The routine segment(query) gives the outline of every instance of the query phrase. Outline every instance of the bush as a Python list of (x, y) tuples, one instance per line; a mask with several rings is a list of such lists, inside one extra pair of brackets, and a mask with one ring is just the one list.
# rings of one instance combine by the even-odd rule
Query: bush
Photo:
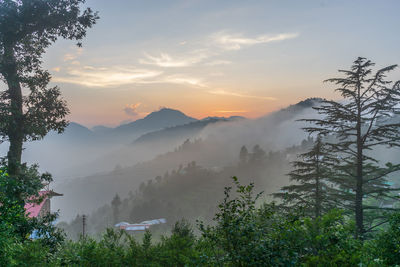
[(345, 217), (340, 210), (335, 210), (315, 219), (304, 216), (301, 211), (294, 210), (289, 214), (280, 212), (274, 204), (267, 204), (257, 207), (256, 202), (260, 195), (254, 195), (252, 184), (245, 186), (239, 184), (238, 180), (234, 178), (235, 192), (231, 187), (225, 188), (225, 197), (215, 216), (213, 225), (199, 224), (200, 236), (196, 237), (189, 223), (183, 219), (176, 223), (169, 236), (162, 236), (159, 242), (154, 243), (150, 230), (145, 232), (141, 241), (126, 232), (108, 229), (98, 241), (90, 237), (80, 238), (77, 242), (71, 241), (58, 242), (57, 235), (50, 231), (43, 231), (48, 237), (37, 240), (22, 238), (15, 230), (14, 226), (4, 218), (11, 218), (11, 214), (20, 215), (19, 206), (8, 205), (7, 211), (0, 224), (0, 266), (204, 266), (373, 266), (394, 266), (400, 263), (400, 213), (391, 217), (388, 229), (382, 231), (373, 238), (364, 242), (354, 238), (354, 222)]

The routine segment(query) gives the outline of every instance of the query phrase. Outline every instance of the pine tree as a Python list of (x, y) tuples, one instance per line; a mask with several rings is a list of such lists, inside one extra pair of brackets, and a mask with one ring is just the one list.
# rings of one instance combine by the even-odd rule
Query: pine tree
[(266, 156), (266, 152), (257, 144), (253, 147), (252, 152), (249, 156), (250, 156), (249, 161), (253, 163), (260, 162), (264, 160), (265, 160)]
[[(80, 5), (86, 0), (2, 0), (0, 4), (0, 79), (6, 83), (7, 89), (0, 93), (0, 141), (9, 141), (10, 145), (7, 157), (8, 163), (8, 171), (11, 177), (17, 175), (20, 169), (23, 141), (42, 139), (51, 130), (62, 132), (67, 124), (65, 117), (68, 113), (65, 101), (61, 98), (61, 94), (58, 87), (47, 88), (51, 77), (49, 72), (42, 68), (42, 57), (46, 49), (60, 37), (68, 39), (80, 41), (86, 34), (86, 30), (94, 24), (98, 15), (89, 8), (81, 12)], [(26, 95), (22, 94), (25, 90), (30, 92)]]
[[(390, 187), (386, 180), (388, 175), (400, 169), (400, 165), (393, 165), (389, 163), (383, 166), (373, 154), (375, 148), (384, 146), (389, 147), (399, 146), (400, 135), (399, 130), (400, 124), (395, 122), (392, 117), (399, 114), (400, 88), (400, 81), (394, 82), (386, 80), (387, 74), (398, 66), (393, 65), (380, 69), (374, 73), (372, 68), (375, 64), (365, 58), (359, 57), (354, 62), (350, 70), (338, 70), (344, 74), (344, 78), (335, 78), (326, 80), (339, 86), (336, 90), (342, 95), (343, 102), (324, 100), (320, 107), (314, 107), (322, 117), (321, 119), (305, 119), (313, 125), (304, 129), (308, 132), (333, 137), (334, 141), (328, 142), (329, 149), (340, 160), (340, 164), (334, 168), (343, 175), (338, 175), (335, 181), (339, 190), (337, 195), (343, 199), (343, 203), (355, 216), (357, 230), (356, 234), (360, 239), (365, 232), (370, 230), (384, 222), (376, 214), (383, 210), (391, 210), (395, 208), (382, 208), (377, 205), (366, 205), (365, 200), (375, 199), (380, 200), (394, 197), (392, 192), (399, 189)], [(365, 228), (365, 218), (373, 214), (374, 223), (370, 222), (368, 229)]]
[(332, 167), (337, 163), (336, 159), (331, 157), (320, 137), (318, 137), (313, 147), (308, 151), (297, 156), (300, 159), (291, 163), (295, 169), (288, 174), (291, 180), (294, 184), (282, 187), (280, 193), (273, 194), (274, 196), (282, 199), (284, 208), (301, 207), (304, 209), (305, 213), (315, 218), (319, 217), (334, 207), (334, 200), (330, 195), (332, 191), (330, 179), (333, 175), (331, 171)]

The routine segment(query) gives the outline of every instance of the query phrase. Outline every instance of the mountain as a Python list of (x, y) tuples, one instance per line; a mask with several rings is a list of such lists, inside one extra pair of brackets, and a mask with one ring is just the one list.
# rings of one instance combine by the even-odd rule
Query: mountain
[(141, 135), (150, 132), (160, 130), (164, 128), (177, 126), (197, 121), (197, 119), (192, 118), (177, 110), (167, 108), (163, 108), (158, 111), (153, 112), (141, 119), (125, 124), (113, 128), (100, 125), (94, 126), (91, 130), (84, 126), (74, 122), (69, 123), (63, 134), (60, 135), (54, 132), (49, 133), (46, 137), (47, 140), (53, 139), (57, 139), (57, 141), (65, 142), (78, 141), (86, 141), (88, 138), (92, 141), (100, 142), (101, 141), (112, 141), (118, 143), (129, 143), (131, 142)]
[(187, 139), (192, 139), (196, 138), (205, 127), (217, 123), (228, 122), (242, 119), (246, 119), (243, 117), (236, 116), (227, 118), (223, 117), (208, 117), (201, 120), (196, 121), (186, 124), (173, 127), (169, 127), (161, 130), (148, 133), (141, 136), (132, 143), (137, 144), (150, 143), (154, 144), (157, 143), (161, 143), (174, 142), (175, 146), (181, 143)]
[(151, 113), (142, 119), (137, 120), (133, 122), (122, 125), (114, 128), (113, 133), (141, 133), (153, 131), (158, 130), (163, 128), (186, 124), (192, 122), (193, 122), (198, 120), (187, 116), (180, 111), (172, 109), (167, 108), (163, 108), (158, 111)]
[(92, 127), (91, 130), (96, 133), (103, 133), (109, 131), (110, 131), (114, 128), (104, 126), (102, 125), (99, 125)]
[(85, 142), (89, 139), (92, 139), (94, 136), (94, 132), (82, 125), (74, 122), (70, 122), (68, 126), (67, 126), (62, 134), (58, 134), (58, 133), (52, 131), (46, 136), (44, 140), (48, 141), (67, 142)]
[[(57, 190), (65, 194), (68, 199), (72, 198), (80, 201), (81, 206), (76, 208), (75, 212), (87, 212), (108, 202), (118, 193), (124, 198), (130, 191), (135, 192), (140, 184), (173, 169), (179, 168), (180, 164), (186, 164), (195, 161), (202, 166), (213, 170), (217, 170), (238, 162), (238, 152), (244, 144), (251, 153), (255, 145), (259, 145), (265, 150), (267, 154), (300, 144), (309, 136), (300, 129), (304, 126), (304, 122), (299, 122), (298, 119), (309, 118), (313, 111), (312, 107), (321, 101), (312, 99), (303, 101), (258, 119), (218, 118), (210, 118), (147, 133), (142, 135), (133, 142), (107, 154), (93, 162), (83, 165), (82, 168), (101, 171), (101, 173), (93, 174), (83, 178), (70, 180), (58, 186)], [(67, 217), (72, 217), (72, 212), (68, 211)], [(58, 206), (64, 208), (68, 203)], [(266, 179), (272, 173), (266, 173)], [(67, 200), (60, 199), (59, 203)]]
[[(54, 132), (50, 132), (43, 140), (26, 143), (23, 161), (30, 163), (38, 163), (42, 171), (48, 171), (55, 175), (59, 179), (63, 179), (68, 176), (85, 175), (100, 171), (95, 168), (108, 169), (108, 165), (94, 165), (91, 163), (102, 157), (103, 158), (114, 151), (118, 151), (131, 143), (140, 136), (149, 132), (156, 131), (169, 127), (173, 127), (197, 121), (196, 119), (192, 118), (177, 110), (165, 108), (151, 113), (142, 119), (113, 128), (102, 126), (96, 126), (91, 130), (80, 124), (72, 122), (67, 126), (63, 134), (58, 134)], [(4, 144), (0, 149), (6, 151), (6, 147)], [(133, 152), (129, 152), (127, 158)], [(93, 166), (94, 170), (87, 166)], [(130, 164), (134, 164), (133, 160)]]
[(322, 98), (308, 98), (295, 104), (291, 105), (287, 107), (271, 113), (258, 119), (259, 120), (264, 120), (266, 119), (272, 122), (278, 123), (282, 121), (289, 120), (294, 117), (297, 116), (305, 111), (309, 111), (308, 112), (312, 111), (312, 107), (320, 105), (323, 100)]
[(128, 143), (115, 149), (109, 149), (106, 153), (100, 154), (90, 162), (86, 162), (75, 166), (69, 170), (65, 170), (72, 176), (92, 175), (94, 169), (97, 172), (106, 172), (112, 170), (116, 165), (125, 166), (131, 166), (137, 163), (153, 159), (156, 156), (167, 152), (173, 150), (180, 145), (186, 140), (199, 138), (203, 130), (207, 127), (221, 123), (227, 123), (239, 120), (238, 118), (222, 118), (211, 118), (204, 120), (198, 120), (185, 124), (166, 128), (159, 130), (146, 133), (142, 135), (129, 144)]

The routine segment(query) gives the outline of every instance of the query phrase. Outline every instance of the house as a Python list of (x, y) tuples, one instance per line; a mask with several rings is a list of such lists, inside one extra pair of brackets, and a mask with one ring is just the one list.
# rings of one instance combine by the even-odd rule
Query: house
[[(39, 192), (39, 197), (31, 197), (29, 202), (26, 203), (24, 207), (26, 215), (31, 218), (40, 217), (42, 217), (50, 213), (50, 199), (55, 196), (63, 196), (63, 194), (60, 194), (55, 192), (51, 190), (44, 190)], [(40, 203), (37, 202), (40, 200)]]
[(131, 224), (127, 222), (121, 222), (115, 225), (115, 227), (117, 227), (122, 230), (131, 231), (142, 231), (146, 230), (150, 228), (150, 226), (160, 224), (164, 224), (167, 222), (165, 218), (160, 218), (162, 219), (156, 219), (152, 220), (144, 221), (140, 223), (135, 224)]

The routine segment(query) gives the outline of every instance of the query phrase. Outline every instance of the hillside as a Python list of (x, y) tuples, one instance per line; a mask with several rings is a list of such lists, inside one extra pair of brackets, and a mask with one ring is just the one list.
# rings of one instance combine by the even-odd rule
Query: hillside
[(143, 135), (134, 141), (133, 144), (154, 143), (159, 143), (172, 142), (176, 143), (177, 141), (181, 143), (183, 139), (184, 140), (197, 137), (200, 132), (203, 129), (207, 126), (211, 126), (212, 124), (219, 123), (235, 121), (240, 120), (246, 119), (242, 117), (231, 117), (227, 118), (221, 117), (207, 117), (207, 118), (197, 121), (186, 124), (173, 127), (169, 127), (162, 130), (151, 132)]
[[(193, 161), (204, 168), (219, 169), (237, 162), (238, 152), (243, 144), (252, 149), (258, 143), (266, 152), (282, 150), (293, 145), (300, 144), (307, 136), (300, 130), (296, 120), (301, 117), (303, 112), (309, 113), (311, 109), (309, 106), (303, 107), (301, 103), (292, 113), (285, 109), (274, 113), (258, 120), (230, 119), (219, 120), (211, 119), (190, 123), (186, 125), (173, 127), (144, 135), (138, 139), (134, 143), (112, 153), (96, 162), (97, 165), (86, 165), (88, 169), (101, 169), (106, 171), (81, 178), (70, 180), (58, 185), (57, 190), (65, 194), (65, 198), (55, 200), (55, 207), (62, 209), (64, 218), (69, 218), (83, 212), (87, 213), (109, 202), (117, 192), (124, 198), (130, 191), (135, 192), (142, 181), (147, 181), (170, 170), (178, 168), (181, 164), (185, 165)], [(277, 118), (281, 118), (277, 124)]]
[[(93, 235), (120, 221), (137, 222), (155, 218), (166, 218), (169, 226), (182, 218), (186, 219), (193, 223), (198, 219), (210, 221), (216, 210), (215, 203), (220, 202), (223, 197), (223, 187), (230, 185), (232, 176), (238, 176), (243, 184), (254, 182), (258, 191), (265, 191), (265, 197), (270, 198), (269, 194), (276, 192), (282, 186), (288, 183), (288, 179), (285, 174), (290, 170), (289, 162), (293, 159), (296, 154), (305, 150), (313, 143), (310, 139), (298, 146), (280, 151), (267, 153), (258, 146), (249, 149), (249, 154), (245, 159), (239, 160), (239, 150), (235, 155), (236, 159), (234, 163), (218, 168), (206, 167), (196, 161), (188, 161), (183, 158), (191, 151), (200, 149), (205, 144), (200, 140), (193, 142), (186, 141), (177, 151), (165, 154), (150, 162), (136, 166), (136, 172), (140, 169), (143, 175), (150, 175), (151, 171), (155, 171), (150, 179), (141, 181), (136, 180), (137, 185), (133, 187), (134, 181), (132, 181), (129, 188), (123, 177), (126, 170), (119, 169), (113, 170), (114, 180), (113, 185), (121, 183), (125, 184), (125, 190), (119, 190), (118, 194), (123, 197), (117, 218), (113, 217), (115, 214), (111, 202), (116, 193), (109, 196), (109, 201), (94, 212), (87, 212), (90, 228), (89, 230)], [(75, 239), (80, 230), (79, 218), (76, 224), (73, 220), (70, 225), (63, 224), (70, 236)], [(98, 180), (90, 189), (87, 194), (97, 191), (104, 198), (108, 191), (116, 188), (108, 187), (106, 191), (98, 191)], [(177, 162), (181, 160), (182, 164), (165, 170), (164, 172), (159, 170), (171, 163), (171, 157)], [(130, 189), (128, 194), (123, 191)], [(158, 169), (158, 174), (154, 175)], [(134, 172), (135, 168), (130, 170)], [(78, 200), (74, 199), (74, 203)]]
[[(197, 121), (192, 118), (177, 110), (164, 108), (151, 113), (142, 119), (113, 128), (102, 126), (96, 126), (91, 130), (84, 126), (74, 122), (70, 123), (62, 134), (51, 132), (42, 140), (34, 142), (27, 143), (24, 155), (24, 161), (31, 163), (38, 163), (43, 171), (48, 171), (57, 177), (57, 181), (74, 176), (81, 176), (91, 174), (105, 169), (96, 169), (102, 166), (93, 164), (93, 169), (87, 167), (99, 158), (125, 147), (127, 144), (131, 144), (134, 140), (142, 135), (152, 131), (157, 131), (168, 127), (172, 127)], [(5, 150), (6, 144), (3, 144), (1, 148)]]

